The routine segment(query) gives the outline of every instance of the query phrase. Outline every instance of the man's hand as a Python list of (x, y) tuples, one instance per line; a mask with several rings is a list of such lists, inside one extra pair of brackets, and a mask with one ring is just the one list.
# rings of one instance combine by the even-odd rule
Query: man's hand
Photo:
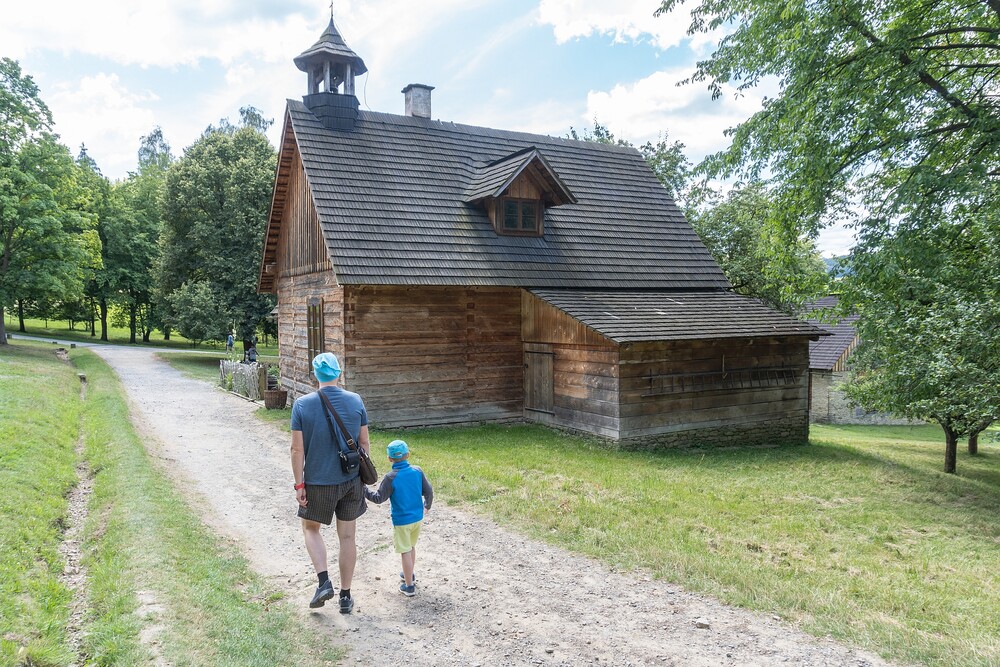
[(296, 495), (296, 499), (298, 503), (301, 507), (306, 507), (307, 505), (306, 490), (304, 486), (303, 488), (295, 490)]

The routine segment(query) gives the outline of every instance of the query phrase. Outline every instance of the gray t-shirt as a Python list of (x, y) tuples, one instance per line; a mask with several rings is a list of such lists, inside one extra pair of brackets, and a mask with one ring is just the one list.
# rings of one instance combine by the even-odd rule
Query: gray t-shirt
[[(327, 485), (340, 484), (357, 477), (359, 473), (355, 472), (349, 476), (342, 472), (339, 454), (341, 449), (347, 451), (346, 440), (334, 417), (330, 414), (330, 420), (336, 432), (335, 440), (325, 415), (326, 407), (320, 396), (315, 392), (298, 398), (293, 404), (291, 416), (291, 430), (302, 431), (305, 455), (304, 476), (303, 481), (308, 485)], [(361, 427), (368, 424), (367, 414), (360, 395), (332, 386), (321, 389), (337, 411), (350, 434), (357, 440)]]

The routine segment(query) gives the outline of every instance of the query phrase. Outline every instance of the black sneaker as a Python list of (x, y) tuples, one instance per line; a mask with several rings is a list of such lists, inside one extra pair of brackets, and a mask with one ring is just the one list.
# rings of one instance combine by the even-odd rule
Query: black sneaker
[(353, 609), (354, 605), (354, 601), (352, 597), (341, 596), (339, 600), (340, 606), (340, 613), (345, 614), (350, 614)]
[(334, 597), (334, 592), (332, 582), (328, 580), (323, 584), (318, 586), (316, 591), (309, 605), (310, 608), (318, 608), (324, 606), (326, 601)]

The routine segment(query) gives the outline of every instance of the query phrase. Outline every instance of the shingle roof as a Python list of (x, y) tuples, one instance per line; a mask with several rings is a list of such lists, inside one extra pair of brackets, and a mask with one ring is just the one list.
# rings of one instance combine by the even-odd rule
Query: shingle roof
[(348, 46), (336, 27), (331, 16), (329, 25), (316, 43), (294, 58), (294, 62), (300, 70), (305, 71), (311, 66), (332, 56), (341, 60), (347, 60), (352, 63), (354, 75), (359, 76), (367, 72), (367, 68), (362, 59)]
[[(553, 288), (714, 289), (730, 287), (723, 273), (637, 151), (621, 147), (463, 125), (415, 117), (360, 111), (353, 132), (328, 131), (300, 101), (288, 100), (288, 117), (301, 157), (335, 273), (340, 284), (486, 285)], [(530, 146), (538, 149), (578, 202), (545, 210), (544, 237), (497, 235), (483, 209), (462, 200), (485, 166)]]
[(490, 197), (499, 197), (506, 188), (524, 171), (533, 163), (538, 164), (538, 173), (543, 174), (543, 179), (548, 187), (553, 190), (554, 199), (559, 203), (576, 203), (575, 198), (537, 149), (533, 147), (500, 159), (482, 168), (474, 178), (465, 194), (465, 202), (472, 203)]
[(534, 289), (531, 293), (617, 343), (668, 340), (718, 339), (772, 336), (824, 336), (826, 332), (811, 324), (770, 309), (756, 300), (727, 292), (658, 292), (547, 290)]
[[(856, 314), (840, 320), (835, 323), (823, 322), (818, 319), (805, 319), (810, 323), (827, 331), (830, 335), (810, 343), (809, 353), (810, 357), (809, 368), (823, 370), (832, 370), (855, 342), (858, 334), (854, 325), (859, 318)], [(804, 314), (837, 307), (838, 299), (835, 295), (818, 299), (803, 306)]]

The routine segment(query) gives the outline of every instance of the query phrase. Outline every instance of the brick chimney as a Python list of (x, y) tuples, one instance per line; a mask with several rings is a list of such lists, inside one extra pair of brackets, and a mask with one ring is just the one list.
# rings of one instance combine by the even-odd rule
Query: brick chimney
[(405, 115), (410, 116), (431, 119), (431, 92), (435, 87), (422, 84), (409, 84), (401, 91), (404, 95), (405, 103)]

